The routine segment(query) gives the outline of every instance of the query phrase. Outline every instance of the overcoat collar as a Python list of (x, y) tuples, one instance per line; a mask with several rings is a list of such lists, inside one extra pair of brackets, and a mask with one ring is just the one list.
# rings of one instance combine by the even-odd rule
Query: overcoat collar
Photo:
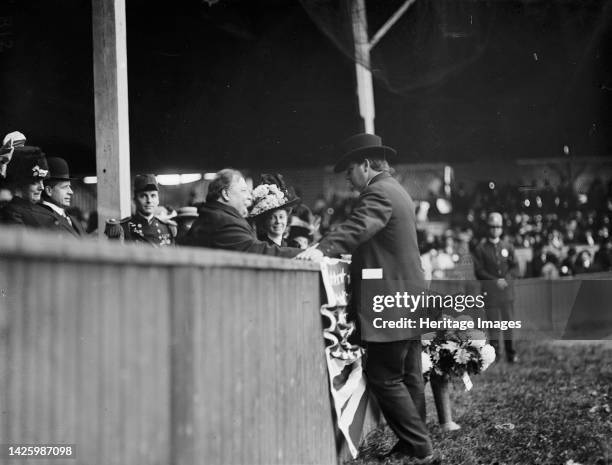
[(368, 186), (383, 179), (391, 177), (391, 175), (389, 172), (385, 171), (383, 171), (375, 176), (368, 182)]
[(246, 221), (246, 219), (240, 215), (240, 213), (234, 208), (230, 206), (220, 202), (216, 201), (210, 201), (205, 204), (205, 207), (212, 209), (222, 210), (229, 214), (242, 220)]

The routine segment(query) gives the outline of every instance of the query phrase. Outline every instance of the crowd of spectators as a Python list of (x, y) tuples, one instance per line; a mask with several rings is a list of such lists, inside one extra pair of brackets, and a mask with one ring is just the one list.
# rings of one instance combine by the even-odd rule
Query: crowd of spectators
[[(556, 187), (546, 180), (541, 187), (511, 185), (497, 186), (492, 182), (478, 184), (470, 192), (459, 182), (450, 198), (451, 212), (443, 215), (436, 208), (435, 202), (429, 202), (427, 221), (419, 232), (419, 247), (424, 260), (425, 272), (435, 277), (457, 276), (460, 270), (465, 276), (463, 264), (469, 263), (472, 250), (487, 234), (486, 218), (490, 211), (502, 212), (504, 223), (503, 240), (517, 249), (529, 252), (522, 255), (528, 262), (523, 273), (525, 277), (545, 277), (549, 278), (601, 271), (610, 271), (612, 267), (612, 181), (605, 183), (596, 177), (584, 194), (578, 194), (565, 179)], [(321, 220), (322, 231), (333, 229), (335, 223), (341, 221), (350, 211), (354, 198), (335, 197), (328, 203), (321, 199), (316, 202), (313, 211)], [(431, 227), (432, 222), (449, 226), (436, 234), (435, 229)]]
[(565, 180), (556, 188), (546, 180), (541, 188), (512, 185), (497, 187), (492, 183), (479, 184), (470, 194), (460, 184), (451, 199), (453, 211), (449, 219), (452, 228), (442, 237), (425, 237), (421, 245), (424, 253), (432, 248), (439, 249), (446, 247), (449, 235), (456, 241), (459, 237), (468, 238), (470, 250), (486, 235), (486, 219), (489, 211), (502, 211), (504, 222), (504, 241), (519, 249), (531, 250), (531, 258), (525, 271), (525, 276), (553, 278), (600, 271), (612, 270), (612, 238), (611, 234), (612, 206), (612, 181), (605, 183), (600, 178), (595, 178), (586, 192), (580, 195)]
[[(486, 216), (492, 211), (502, 212), (504, 225), (503, 240), (517, 250), (530, 251), (525, 256), (529, 261), (523, 272), (524, 276), (554, 278), (592, 272), (612, 270), (612, 180), (607, 183), (596, 177), (586, 192), (579, 194), (566, 179), (556, 187), (546, 180), (538, 188), (534, 180), (531, 186), (507, 185), (497, 186), (492, 182), (481, 183), (469, 192), (460, 182), (453, 190), (449, 200), (450, 212), (439, 213), (435, 202), (430, 202), (427, 220), (419, 232), (419, 245), (425, 270), (429, 277), (465, 276), (471, 265), (470, 256), (476, 246), (487, 234)], [(323, 197), (316, 200), (311, 209), (303, 203), (294, 207), (285, 221), (284, 237), (300, 248), (306, 248), (348, 216), (356, 198), (337, 195), (327, 202)], [(6, 178), (10, 177), (13, 154), (20, 160), (19, 152), (27, 149), (23, 134), (16, 132), (5, 136), (0, 157), (0, 204), (8, 204), (15, 192)], [(185, 235), (198, 214), (198, 204), (178, 207), (155, 205), (154, 216), (162, 221), (154, 232), (167, 226), (175, 238)], [(72, 190), (61, 203), (55, 203), (61, 208), (59, 220), (67, 219), (69, 224), (82, 223), (79, 234), (94, 234), (98, 228), (96, 211), (85, 214), (69, 203)], [(28, 178), (44, 196), (47, 183)], [(436, 234), (431, 226), (435, 223), (448, 226)], [(66, 181), (69, 185), (67, 166), (63, 160), (55, 158), (65, 164)], [(54, 203), (49, 189), (48, 202)], [(41, 151), (41, 163), (47, 163)]]

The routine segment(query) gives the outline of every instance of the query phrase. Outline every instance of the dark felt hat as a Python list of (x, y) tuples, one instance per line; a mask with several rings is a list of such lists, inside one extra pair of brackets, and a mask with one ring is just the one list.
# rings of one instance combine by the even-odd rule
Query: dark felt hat
[(57, 157), (48, 157), (47, 159), (49, 170), (49, 175), (47, 180), (52, 180), (69, 181), (77, 178), (70, 177), (68, 164), (63, 158)]
[(289, 238), (290, 239), (301, 236), (306, 237), (310, 239), (313, 237), (313, 227), (308, 223), (295, 216), (292, 216), (289, 226), (290, 227)]
[(134, 192), (137, 193), (145, 191), (154, 190), (159, 190), (158, 184), (156, 178), (154, 174), (143, 174), (141, 175), (136, 175), (134, 182)]
[(389, 158), (396, 156), (397, 152), (392, 148), (382, 144), (382, 140), (379, 136), (372, 134), (362, 133), (349, 137), (337, 146), (337, 152), (342, 155), (334, 168), (334, 172), (338, 173), (346, 170), (350, 163), (356, 161), (362, 161), (369, 156), (381, 158), (389, 161)]
[(21, 185), (35, 182), (48, 176), (48, 166), (46, 157), (39, 147), (27, 146), (15, 147), (11, 162), (8, 164), (6, 177), (8, 182), (14, 185)]

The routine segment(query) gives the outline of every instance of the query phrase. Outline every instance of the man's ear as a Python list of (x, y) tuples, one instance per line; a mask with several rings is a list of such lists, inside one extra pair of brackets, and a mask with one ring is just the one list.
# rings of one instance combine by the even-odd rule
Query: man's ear
[(221, 194), (221, 198), (222, 196), (223, 200), (228, 201), (229, 199), (229, 195), (227, 189), (222, 189)]
[(44, 185), (44, 187), (43, 191), (46, 195), (50, 197), (52, 192), (52, 188), (50, 186), (46, 185)]
[(364, 167), (364, 171), (367, 172), (371, 165), (371, 164), (370, 160), (366, 158), (367, 159), (364, 159), (363, 163), (362, 163)]

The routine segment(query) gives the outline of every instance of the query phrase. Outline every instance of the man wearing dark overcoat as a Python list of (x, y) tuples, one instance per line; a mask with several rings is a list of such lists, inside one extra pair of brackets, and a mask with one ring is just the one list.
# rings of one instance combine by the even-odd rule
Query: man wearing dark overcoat
[(70, 177), (68, 165), (64, 159), (57, 157), (48, 157), (49, 175), (44, 181), (44, 187), (41, 204), (47, 212), (47, 221), (44, 227), (53, 231), (77, 237), (85, 235), (84, 230), (79, 220), (73, 216), (67, 213), (65, 209), (70, 206), (73, 193), (71, 182), (74, 178)]
[(246, 219), (251, 201), (251, 192), (240, 172), (230, 169), (224, 169), (217, 173), (216, 179), (209, 185), (206, 202), (200, 210), (199, 217), (181, 242), (182, 245), (206, 247), (291, 258), (295, 256), (303, 250), (289, 247), (282, 247), (258, 240), (255, 232)]
[(376, 328), (373, 324), (372, 308), (362, 304), (361, 295), (366, 279), (378, 279), (389, 292), (393, 290), (419, 292), (426, 288), (417, 242), (415, 208), (413, 201), (401, 184), (391, 176), (387, 160), (396, 154), (395, 150), (382, 144), (380, 137), (370, 134), (359, 134), (344, 141), (339, 148), (342, 157), (333, 170), (337, 173), (345, 171), (347, 180), (360, 192), (359, 199), (348, 219), (338, 225), (336, 229), (322, 238), (319, 244), (300, 254), (297, 258), (318, 261), (324, 256), (336, 257), (342, 254), (352, 254), (351, 281), (353, 288), (352, 304), (357, 307), (362, 339), (367, 347), (365, 367), (369, 388), (374, 394), (389, 425), (400, 439), (388, 455), (416, 457), (417, 463), (429, 463), (433, 461), (431, 440), (425, 423), (425, 404), (424, 387), (421, 369), (421, 346), (419, 330), (407, 328), (400, 329)]

